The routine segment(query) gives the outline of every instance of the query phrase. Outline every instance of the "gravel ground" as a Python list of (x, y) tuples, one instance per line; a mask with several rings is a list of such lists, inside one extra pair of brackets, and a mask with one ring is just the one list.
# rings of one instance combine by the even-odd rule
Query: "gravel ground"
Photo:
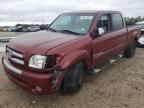
[(144, 70), (143, 72), (144, 66), (144, 57), (143, 53), (144, 53), (143, 49), (138, 49), (135, 56), (133, 58), (129, 59), (122, 58), (121, 60), (114, 64), (109, 67), (98, 74), (94, 76), (88, 76), (87, 80), (84, 84), (84, 85), (80, 92), (74, 94), (70, 94), (61, 96), (60, 95), (56, 95), (38, 96), (30, 94), (16, 86), (10, 81), (8, 79), (4, 73), (1, 65), (0, 68), (0, 108), (80, 108), (78, 107), (87, 108), (143, 108), (144, 104)]
[(28, 32), (0, 32), (0, 37), (13, 37), (18, 36), (23, 34), (30, 33)]
[[(88, 76), (86, 81), (85, 82), (83, 87), (78, 93), (74, 93), (65, 95), (55, 95), (39, 96), (28, 93), (22, 89), (18, 87), (10, 81), (8, 79), (4, 73), (4, 72), (0, 63), (0, 108), (81, 108), (133, 108), (143, 108), (144, 104), (144, 54), (144, 50), (139, 48), (138, 48), (134, 57), (129, 59), (123, 58), (121, 60), (110, 66), (96, 75), (92, 76)], [(0, 53), (1, 56), (3, 54), (1, 53)]]

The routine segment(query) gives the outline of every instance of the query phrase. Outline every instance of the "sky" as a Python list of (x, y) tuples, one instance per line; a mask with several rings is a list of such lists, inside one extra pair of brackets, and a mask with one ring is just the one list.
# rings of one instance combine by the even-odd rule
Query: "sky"
[(52, 22), (58, 15), (64, 12), (76, 11), (83, 10), (115, 10), (120, 11), (122, 12), (124, 16), (131, 16), (129, 17), (136, 16), (144, 16), (144, 0), (0, 0), (0, 26), (9, 25), (14, 25), (18, 23), (23, 23), (23, 24), (27, 23), (32, 24), (48, 24)]

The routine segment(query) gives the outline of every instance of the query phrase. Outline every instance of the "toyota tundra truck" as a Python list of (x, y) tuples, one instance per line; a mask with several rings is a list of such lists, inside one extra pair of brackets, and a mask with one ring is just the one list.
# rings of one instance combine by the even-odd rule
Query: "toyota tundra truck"
[(37, 94), (45, 94), (58, 93), (59, 90), (65, 93), (69, 92), (78, 91), (82, 87), (83, 81), (83, 75), (93, 72), (96, 66), (102, 64), (117, 55), (122, 54), (124, 57), (129, 58), (134, 56), (136, 48), (136, 44), (140, 36), (141, 32), (139, 27), (137, 26), (126, 27), (125, 21), (120, 12), (116, 11), (80, 11), (74, 12), (64, 13), (59, 16), (49, 25), (48, 30), (34, 33), (27, 34), (14, 38), (10, 40), (6, 47), (6, 52), (2, 59), (2, 63), (6, 74), (10, 80), (18, 86), (32, 93)]

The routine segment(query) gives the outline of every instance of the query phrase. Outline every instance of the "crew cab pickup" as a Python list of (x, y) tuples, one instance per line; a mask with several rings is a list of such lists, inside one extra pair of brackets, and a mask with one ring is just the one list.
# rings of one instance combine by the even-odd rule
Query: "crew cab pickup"
[(76, 12), (64, 13), (57, 17), (49, 26), (47, 31), (43, 31), (35, 33), (28, 34), (14, 38), (7, 44), (6, 49), (6, 53), (3, 57), (2, 61), (5, 72), (9, 79), (17, 85), (22, 88), (32, 93), (37, 94), (44, 94), (57, 93), (58, 91), (62, 91), (65, 93), (72, 91), (77, 91), (81, 88), (83, 81), (83, 77), (85, 73), (89, 73), (97, 66), (109, 60), (116, 55), (123, 54), (123, 56), (129, 58), (134, 56), (136, 47), (136, 43), (140, 36), (141, 32), (139, 26), (126, 27), (125, 21), (120, 12), (114, 11), (82, 11)]

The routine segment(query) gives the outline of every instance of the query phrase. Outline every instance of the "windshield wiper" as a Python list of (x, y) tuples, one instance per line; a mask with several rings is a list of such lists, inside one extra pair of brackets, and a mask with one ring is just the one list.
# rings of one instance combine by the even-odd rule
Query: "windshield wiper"
[(79, 33), (69, 30), (59, 30), (60, 32), (64, 32), (73, 34), (77, 35), (81, 35), (83, 34)]
[(56, 30), (52, 28), (48, 28), (48, 30), (55, 32), (58, 32)]

